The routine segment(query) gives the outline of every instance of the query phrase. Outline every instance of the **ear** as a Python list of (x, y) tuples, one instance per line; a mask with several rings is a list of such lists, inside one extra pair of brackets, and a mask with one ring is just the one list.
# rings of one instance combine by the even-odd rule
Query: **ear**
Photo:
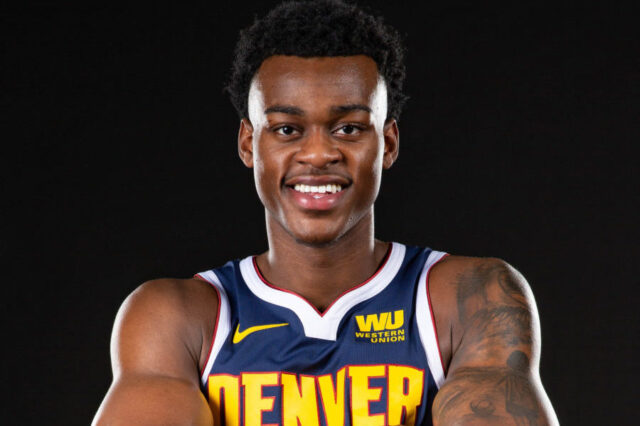
[(245, 166), (249, 168), (253, 168), (253, 127), (251, 123), (247, 118), (243, 118), (240, 123), (238, 135), (238, 150), (239, 156)]
[(383, 129), (384, 143), (385, 145), (384, 150), (383, 165), (384, 169), (389, 169), (397, 159), (399, 150), (399, 132), (396, 120), (392, 118), (386, 122)]

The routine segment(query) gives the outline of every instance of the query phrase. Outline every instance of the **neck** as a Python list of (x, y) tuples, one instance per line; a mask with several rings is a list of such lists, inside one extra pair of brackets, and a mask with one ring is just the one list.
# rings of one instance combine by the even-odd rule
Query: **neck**
[(375, 273), (388, 250), (389, 244), (374, 239), (373, 210), (341, 237), (329, 243), (321, 244), (309, 244), (301, 242), (287, 232), (279, 223), (267, 217), (267, 232), (270, 250), (257, 257), (257, 264), (264, 278), (274, 285), (299, 294), (321, 311), (325, 310), (333, 301), (346, 291), (364, 282)]

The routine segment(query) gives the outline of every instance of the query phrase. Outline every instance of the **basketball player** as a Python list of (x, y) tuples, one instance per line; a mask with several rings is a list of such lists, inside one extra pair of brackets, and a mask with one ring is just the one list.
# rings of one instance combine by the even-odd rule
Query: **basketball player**
[(404, 98), (401, 91), (404, 69), (398, 33), (354, 6), (326, 1), (282, 4), (241, 34), (228, 91), (241, 116), (237, 147), (243, 164), (254, 171), (256, 188), (265, 210), (269, 250), (186, 280), (164, 279), (144, 283), (127, 298), (117, 316), (112, 342), (114, 380), (93, 422), (98, 425), (346, 425), (451, 424), (542, 425), (558, 423), (539, 378), (540, 337), (537, 310), (529, 286), (518, 272), (500, 259), (462, 257), (375, 239), (373, 209), (383, 170), (391, 167), (399, 154), (398, 118)]

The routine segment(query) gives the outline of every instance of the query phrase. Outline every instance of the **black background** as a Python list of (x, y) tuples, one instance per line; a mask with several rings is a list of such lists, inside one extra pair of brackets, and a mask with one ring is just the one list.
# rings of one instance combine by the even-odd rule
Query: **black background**
[[(252, 174), (238, 161), (235, 142), (239, 118), (222, 92), (238, 31), (270, 8), (273, 2), (238, 2), (142, 7), (108, 5), (75, 7), (43, 2), (2, 13), (2, 120), (3, 124), (1, 252), (4, 276), (3, 386), (11, 392), (2, 417), (12, 424), (88, 424), (110, 384), (109, 333), (120, 302), (142, 281), (163, 276), (183, 277), (267, 249), (262, 208), (253, 188)], [(638, 167), (632, 144), (639, 138), (639, 74), (635, 14), (623, 8), (566, 8), (519, 2), (503, 7), (464, 1), (415, 3), (370, 1), (405, 37), (408, 50), (406, 91), (411, 97), (400, 120), (401, 146), (399, 161), (386, 173), (376, 208), (378, 238), (432, 247), (457, 254), (503, 257), (528, 277), (540, 310), (543, 341), (541, 376), (562, 424), (632, 424), (637, 414), (638, 297), (632, 290), (638, 286)]]

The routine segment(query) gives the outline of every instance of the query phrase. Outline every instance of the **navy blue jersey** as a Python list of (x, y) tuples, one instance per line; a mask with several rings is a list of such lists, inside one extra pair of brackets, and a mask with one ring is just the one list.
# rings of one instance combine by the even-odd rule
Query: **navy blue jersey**
[(444, 257), (445, 253), (393, 243), (381, 267), (370, 279), (346, 292), (322, 313), (298, 295), (270, 284), (261, 275), (253, 257), (229, 262), (220, 268), (196, 275), (214, 285), (219, 297), (218, 318), (209, 356), (201, 377), (203, 391), (210, 404), (216, 425), (294, 425), (431, 425), (431, 403), (445, 378), (428, 293), (428, 276), (430, 268)]

